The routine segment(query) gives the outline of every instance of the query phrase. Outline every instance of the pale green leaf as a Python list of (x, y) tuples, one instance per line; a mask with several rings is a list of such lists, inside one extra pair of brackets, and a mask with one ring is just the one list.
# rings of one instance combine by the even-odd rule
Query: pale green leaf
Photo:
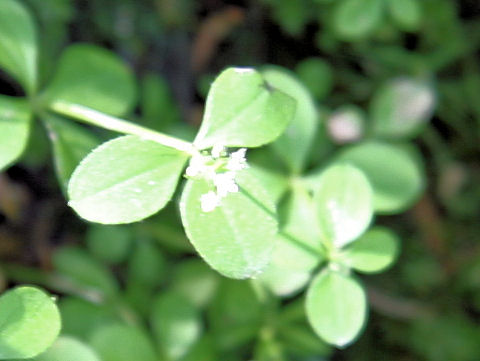
[(57, 307), (51, 296), (36, 288), (23, 286), (8, 291), (0, 297), (0, 359), (5, 360), (31, 358), (45, 351), (54, 341), (57, 337), (61, 327), (60, 315)]
[(294, 118), (290, 122), (285, 131), (272, 145), (277, 153), (285, 162), (293, 173), (300, 173), (305, 166), (307, 156), (315, 136), (319, 118), (314, 101), (310, 93), (294, 74), (286, 69), (276, 66), (268, 66), (261, 69), (261, 73), (269, 84), (291, 96), (295, 100), (297, 104)]
[(136, 88), (135, 79), (131, 70), (114, 54), (102, 48), (93, 45), (83, 44), (77, 44), (68, 47), (60, 58), (57, 71), (51, 83), (47, 88), (43, 96), (45, 102), (52, 104), (58, 101), (64, 103), (81, 105), (109, 114), (117, 116), (125, 114), (135, 105), (136, 97)]
[(94, 148), (100, 144), (99, 140), (90, 132), (73, 122), (52, 114), (43, 114), (42, 118), (47, 128), (49, 137), (53, 146), (54, 161), (56, 174), (63, 191), (66, 193), (69, 179), (75, 168), (86, 155)]
[(317, 216), (319, 220), (321, 233), (324, 240), (340, 248), (353, 241), (365, 231), (369, 225), (373, 214), (373, 198), (372, 189), (365, 175), (359, 169), (347, 164), (340, 164), (331, 166), (324, 171), (318, 181), (314, 196)]
[(367, 310), (367, 301), (366, 294), (363, 288), (355, 279), (330, 270), (326, 270), (318, 275), (313, 281), (310, 286), (307, 293), (306, 304), (307, 317), (311, 325), (317, 334), (325, 341), (336, 346), (343, 347), (354, 341), (359, 334), (365, 322)]
[(423, 170), (410, 153), (399, 145), (391, 144), (375, 141), (368, 141), (351, 147), (345, 150), (339, 155), (339, 159), (353, 164), (364, 172), (368, 178), (372, 186), (374, 193), (374, 207), (376, 212), (389, 214), (401, 212), (410, 206), (421, 194), (425, 185)]
[(37, 35), (34, 21), (30, 14), (20, 1), (16, 0), (2, 0), (0, 8), (0, 66), (13, 76), (26, 89), (28, 93), (35, 93), (37, 85), (37, 59), (38, 55), (37, 46)]
[(203, 121), (194, 143), (200, 149), (205, 149), (217, 144), (234, 147), (257, 147), (272, 141), (281, 135), (295, 114), (295, 101), (290, 97), (282, 92), (272, 88), (262, 77), (260, 73), (250, 68), (228, 68), (219, 75), (211, 86), (207, 99), (205, 113)]
[(90, 338), (90, 344), (97, 352), (103, 361), (130, 361), (134, 360), (151, 361), (158, 361), (158, 357), (156, 354), (153, 344), (144, 331), (136, 327), (118, 324), (112, 324), (101, 327), (94, 331)]
[(177, 360), (187, 354), (189, 350), (197, 340), (199, 338), (202, 326), (199, 312), (195, 307), (187, 298), (180, 294), (173, 292), (159, 294), (153, 304), (151, 316), (151, 322), (154, 334), (159, 345), (169, 360)]
[(25, 150), (28, 140), (30, 131), (31, 113), (29, 105), (25, 100), (21, 99), (4, 96), (0, 96), (0, 171), (8, 166), (17, 159)]
[(260, 274), (260, 279), (269, 287), (271, 291), (280, 296), (287, 296), (292, 294), (305, 286), (309, 279), (311, 271), (323, 260), (324, 256), (321, 244), (316, 216), (315, 215), (313, 200), (307, 190), (297, 185), (292, 191), (287, 201), (280, 208), (282, 227), (272, 255), (272, 259), (264, 273)]
[(338, 0), (335, 6), (336, 6), (333, 16), (334, 30), (341, 39), (353, 41), (367, 37), (374, 32), (381, 23), (384, 13), (384, 0)]
[(398, 78), (388, 82), (378, 89), (373, 98), (370, 109), (373, 123), (373, 132), (380, 137), (397, 138), (411, 137), (417, 135), (432, 116), (436, 98), (432, 88), (427, 82), (411, 78)]
[(101, 361), (97, 355), (89, 346), (74, 338), (67, 336), (60, 336), (55, 342), (47, 351), (33, 359), (33, 361)]
[(375, 227), (368, 231), (348, 247), (345, 250), (341, 255), (341, 262), (358, 271), (366, 273), (373, 273), (380, 272), (392, 265), (398, 255), (399, 245), (399, 240), (396, 234), (387, 228), (381, 227)]
[(277, 230), (277, 222), (275, 218), (275, 209), (266, 192), (249, 173), (248, 169), (238, 172), (236, 180), (240, 187), (240, 191), (236, 193), (230, 193), (221, 200), (221, 205), (210, 212), (204, 212), (201, 207), (200, 197), (213, 189), (213, 184), (204, 180), (188, 180), (183, 192), (180, 206), (182, 219), (187, 235), (197, 251), (210, 266), (227, 277), (243, 279), (253, 277), (261, 273), (269, 262)]
[(124, 136), (105, 143), (97, 148), (84, 159), (74, 172), (70, 180), (68, 192), (70, 201), (69, 205), (83, 218), (90, 221), (107, 224), (129, 223), (141, 220), (157, 212), (166, 205), (172, 196), (177, 184), (181, 172), (188, 157), (183, 153), (150, 140), (145, 140), (135, 136)]

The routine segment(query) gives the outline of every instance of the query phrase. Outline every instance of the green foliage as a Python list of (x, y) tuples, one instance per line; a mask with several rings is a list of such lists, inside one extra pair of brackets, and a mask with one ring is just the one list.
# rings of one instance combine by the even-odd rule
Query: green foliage
[(4, 360), (13, 359), (24, 359), (33, 357), (46, 350), (54, 341), (60, 330), (60, 316), (57, 307), (51, 297), (37, 288), (24, 286), (13, 289), (7, 292), (0, 297), (0, 359)]
[(47, 351), (33, 359), (35, 361), (66, 361), (64, 360), (73, 361), (100, 361), (100, 360), (96, 353), (88, 346), (82, 342), (74, 338), (65, 336), (60, 336), (55, 342)]
[(340, 38), (346, 40), (356, 40), (364, 38), (373, 33), (380, 24), (382, 20), (384, 5), (384, 0), (342, 0), (337, 2), (336, 8), (334, 14), (333, 23), (335, 31)]

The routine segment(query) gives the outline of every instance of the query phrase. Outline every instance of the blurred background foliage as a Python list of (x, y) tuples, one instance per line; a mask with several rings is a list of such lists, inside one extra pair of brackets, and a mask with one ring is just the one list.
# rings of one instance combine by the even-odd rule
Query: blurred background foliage
[[(110, 353), (111, 344), (134, 339), (139, 351), (129, 358), (128, 342), (123, 342), (125, 359), (152, 360), (151, 343), (158, 339), (165, 360), (203, 361), (222, 360), (330, 360), (467, 361), (480, 360), (480, 2), (473, 0), (197, 0), (23, 0), (35, 15), (40, 28), (42, 83), (49, 81), (63, 47), (71, 43), (90, 42), (112, 50), (128, 62), (137, 75), (139, 107), (131, 117), (150, 127), (190, 138), (201, 119), (204, 99), (213, 76), (228, 65), (246, 66), (281, 65), (296, 73), (315, 98), (322, 115), (324, 132), (317, 139), (319, 151), (309, 157), (326, 159), (339, 145), (354, 142), (369, 133), (375, 123), (375, 133), (394, 143), (398, 134), (382, 126), (382, 118), (399, 116), (384, 106), (391, 96), (412, 105), (411, 117), (432, 118), (428, 124), (417, 124), (407, 131), (423, 154), (427, 175), (426, 192), (413, 208), (400, 215), (378, 217), (378, 223), (392, 227), (403, 241), (398, 263), (387, 272), (366, 279), (370, 305), (370, 320), (357, 343), (344, 350), (335, 350), (322, 343), (306, 324), (302, 299), (268, 299), (248, 283), (221, 278), (196, 257), (184, 235), (174, 206), (166, 209), (150, 220), (130, 226), (101, 227), (84, 224), (68, 209), (54, 178), (47, 141), (40, 131), (32, 134), (28, 150), (19, 163), (0, 175), (0, 289), (19, 283), (34, 283), (65, 296), (60, 299), (64, 333), (94, 345), (105, 361), (120, 360)], [(20, 97), (23, 91), (7, 74), (0, 72), (0, 93)], [(168, 320), (176, 311), (186, 318), (169, 340), (172, 327)], [(152, 330), (152, 341), (131, 325), (149, 324)], [(264, 324), (282, 324), (274, 335)], [(415, 114), (415, 103), (420, 107), (434, 114)], [(432, 90), (430, 99), (422, 87)]]

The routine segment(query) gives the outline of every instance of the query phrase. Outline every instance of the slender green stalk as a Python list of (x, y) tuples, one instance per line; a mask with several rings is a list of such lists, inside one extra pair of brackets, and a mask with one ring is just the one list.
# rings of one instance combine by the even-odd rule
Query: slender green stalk
[(192, 155), (198, 153), (193, 144), (175, 137), (169, 136), (127, 121), (122, 119), (107, 115), (87, 107), (60, 101), (57, 101), (50, 105), (50, 108), (57, 113), (70, 117), (82, 122), (121, 133), (135, 135), (145, 139), (152, 140), (164, 145)]

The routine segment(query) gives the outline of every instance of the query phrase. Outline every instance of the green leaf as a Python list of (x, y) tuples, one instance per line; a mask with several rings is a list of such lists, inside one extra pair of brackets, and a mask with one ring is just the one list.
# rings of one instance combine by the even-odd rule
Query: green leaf
[(90, 221), (107, 224), (129, 223), (141, 220), (157, 212), (164, 207), (171, 198), (176, 187), (181, 172), (188, 157), (183, 153), (150, 140), (145, 140), (135, 136), (124, 136), (105, 143), (97, 148), (84, 159), (74, 172), (69, 183), (68, 195), (70, 200), (69, 205), (83, 218)]
[(326, 270), (318, 275), (311, 284), (307, 292), (306, 305), (307, 318), (315, 331), (322, 339), (329, 343), (340, 347), (344, 347), (353, 341), (359, 334), (365, 322), (367, 310), (367, 301), (365, 292), (363, 288), (355, 279), (330, 270)]
[(301, 80), (313, 95), (319, 100), (323, 100), (330, 93), (333, 86), (333, 70), (329, 63), (322, 59), (313, 57), (302, 60), (296, 67), (295, 70)]
[(344, 250), (341, 256), (341, 261), (349, 267), (353, 268), (358, 271), (365, 273), (376, 273), (384, 270), (393, 264), (398, 254), (399, 248), (399, 240), (396, 234), (387, 228), (383, 227), (375, 227), (368, 231)]
[(238, 171), (236, 180), (240, 187), (240, 191), (236, 193), (230, 193), (221, 201), (221, 205), (210, 212), (204, 212), (201, 207), (200, 197), (213, 189), (213, 185), (205, 180), (188, 180), (183, 192), (180, 205), (182, 219), (187, 235), (197, 251), (210, 266), (227, 277), (243, 279), (253, 277), (261, 273), (268, 264), (272, 251), (277, 230), (277, 222), (275, 218), (275, 208), (265, 191), (250, 174), (248, 170)]
[(0, 359), (4, 360), (9, 359), (21, 359), (34, 357), (47, 349), (54, 341), (57, 337), (60, 330), (60, 315), (57, 306), (50, 296), (38, 289), (33, 287), (18, 287), (3, 294), (0, 298)]
[(423, 170), (408, 151), (399, 145), (391, 144), (375, 141), (369, 141), (351, 147), (343, 151), (339, 156), (340, 160), (349, 162), (363, 171), (367, 176), (372, 186), (374, 193), (374, 207), (376, 212), (387, 214), (398, 213), (408, 208), (421, 194), (425, 185)]
[(206, 101), (206, 108), (203, 121), (194, 143), (197, 148), (202, 149), (209, 148), (216, 144), (233, 147), (257, 147), (273, 141), (282, 134), (295, 113), (295, 101), (283, 92), (273, 89), (265, 82), (260, 73), (250, 68), (228, 68), (219, 75), (212, 85)]
[(187, 298), (198, 308), (207, 306), (214, 295), (217, 289), (219, 278), (218, 274), (216, 273), (202, 261), (198, 259), (188, 259), (177, 265), (172, 281), (173, 289)]
[(381, 23), (384, 13), (384, 0), (341, 0), (337, 2), (333, 15), (333, 20), (334, 30), (341, 39), (351, 41), (359, 40), (368, 36), (374, 32)]
[(0, 67), (2, 67), (9, 73), (26, 89), (28, 93), (35, 93), (37, 85), (37, 36), (34, 22), (30, 14), (20, 1), (16, 0), (3, 0), (0, 9)]
[(70, 278), (77, 286), (82, 287), (99, 292), (108, 296), (114, 296), (118, 291), (118, 285), (116, 280), (108, 269), (101, 263), (95, 259), (81, 248), (70, 246), (58, 249), (54, 254), (53, 259), (53, 263), (55, 267), (61, 274)]
[(118, 324), (112, 324), (101, 327), (94, 331), (90, 338), (90, 343), (100, 356), (102, 361), (130, 361), (134, 360), (151, 361), (158, 361), (158, 357), (156, 354), (153, 344), (144, 331), (136, 327)]
[(177, 360), (187, 354), (189, 350), (197, 340), (199, 338), (202, 326), (199, 312), (191, 302), (182, 295), (174, 292), (160, 294), (153, 303), (151, 318), (152, 327), (158, 343), (166, 355), (168, 360)]
[(435, 103), (435, 95), (432, 88), (427, 82), (411, 78), (398, 78), (388, 82), (378, 89), (374, 96), (370, 107), (371, 115), (373, 122), (373, 130), (376, 135), (381, 137), (396, 138), (401, 138), (412, 137), (418, 134), (426, 123), (429, 121), (432, 115)]
[(52, 114), (43, 114), (42, 118), (47, 128), (48, 134), (53, 146), (54, 161), (56, 174), (63, 191), (66, 193), (69, 179), (75, 168), (86, 155), (94, 148), (100, 144), (98, 138), (84, 128), (68, 120)]
[(30, 107), (25, 100), (1, 95), (0, 98), (0, 171), (8, 166), (18, 158), (24, 151), (27, 145), (30, 131), (31, 113)]
[(417, 0), (404, 0), (400, 1), (396, 0), (387, 0), (388, 9), (392, 18), (399, 28), (406, 31), (414, 31), (418, 29), (421, 24), (422, 18), (422, 10), (420, 2)]
[(86, 241), (87, 247), (91, 254), (100, 260), (108, 264), (117, 264), (122, 262), (129, 256), (132, 246), (133, 235), (130, 228), (123, 226), (90, 225), (86, 235)]
[(365, 231), (369, 225), (373, 214), (373, 198), (372, 189), (365, 175), (359, 169), (347, 164), (339, 164), (331, 166), (324, 171), (319, 179), (314, 195), (317, 216), (320, 222), (320, 229), (323, 239), (336, 247), (340, 248), (353, 241)]
[(164, 255), (156, 244), (148, 239), (140, 239), (137, 243), (134, 251), (130, 259), (128, 273), (129, 280), (133, 283), (139, 284), (146, 288), (152, 288), (158, 285), (165, 278), (167, 271), (166, 259)]
[(309, 281), (311, 271), (322, 261), (324, 257), (320, 240), (318, 226), (315, 214), (313, 201), (307, 190), (300, 187), (295, 187), (287, 201), (280, 209), (280, 213), (282, 217), (282, 228), (280, 232), (273, 252), (272, 259), (264, 273), (260, 274), (260, 279), (268, 286), (273, 293), (280, 296), (288, 296), (300, 290)]
[(58, 102), (82, 105), (111, 115), (120, 116), (128, 112), (135, 105), (136, 97), (136, 88), (135, 79), (131, 70), (114, 54), (102, 48), (86, 44), (76, 44), (67, 48), (60, 59), (57, 71), (51, 83), (43, 95), (44, 101), (50, 104)]
[(100, 361), (99, 357), (96, 354), (91, 348), (82, 342), (74, 338), (67, 336), (62, 336), (56, 340), (54, 344), (45, 352), (33, 359), (33, 361)]
[(297, 105), (294, 117), (284, 132), (272, 145), (277, 153), (285, 162), (293, 173), (300, 173), (305, 166), (307, 156), (315, 136), (319, 118), (314, 101), (310, 93), (294, 74), (286, 69), (276, 66), (268, 66), (261, 69), (262, 74), (268, 83), (274, 87), (288, 94), (296, 101)]

